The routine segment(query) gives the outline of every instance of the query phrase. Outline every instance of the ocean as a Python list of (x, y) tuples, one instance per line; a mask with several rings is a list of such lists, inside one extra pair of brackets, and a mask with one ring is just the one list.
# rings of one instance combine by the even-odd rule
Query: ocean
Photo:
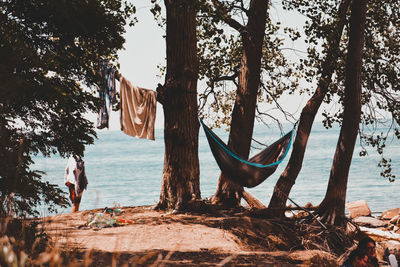
[[(87, 189), (83, 194), (80, 210), (120, 206), (154, 205), (158, 202), (160, 191), (164, 157), (164, 150), (163, 129), (156, 129), (156, 141), (134, 138), (116, 130), (98, 130), (98, 138), (93, 145), (87, 146), (84, 157), (86, 171), (89, 183)], [(396, 139), (388, 142), (385, 153), (392, 158), (392, 172), (398, 176), (396, 181), (390, 182), (380, 176), (380, 168), (377, 166), (380, 156), (370, 148), (367, 157), (359, 157), (360, 146), (358, 141), (354, 153), (349, 175), (346, 202), (358, 200), (366, 200), (372, 212), (381, 212), (387, 209), (400, 208), (400, 141)], [(310, 201), (315, 206), (321, 202), (325, 194), (329, 178), (330, 170), (339, 132), (339, 128), (326, 130), (321, 123), (316, 123), (311, 133), (302, 168), (289, 197), (298, 204), (303, 206)], [(199, 135), (200, 185), (202, 198), (209, 198), (215, 193), (220, 171), (212, 155), (202, 128)], [(45, 171), (44, 179), (61, 187), (64, 191), (69, 192), (63, 181), (67, 159), (56, 156), (49, 158), (36, 156), (34, 169)], [(290, 149), (289, 154), (279, 166), (275, 173), (259, 186), (247, 190), (260, 200), (263, 204), (268, 205), (274, 186), (287, 163), (292, 149)], [(265, 144), (270, 144), (282, 135), (278, 128), (261, 125), (256, 125), (253, 138)], [(226, 142), (229, 134), (223, 129), (214, 129), (218, 136)], [(49, 215), (45, 208), (45, 202), (40, 209), (41, 216)], [(256, 154), (261, 147), (255, 142), (256, 148), (252, 149), (251, 155)], [(70, 212), (71, 208), (61, 209), (57, 213), (65, 213)], [(291, 125), (284, 125), (284, 131), (291, 131)]]

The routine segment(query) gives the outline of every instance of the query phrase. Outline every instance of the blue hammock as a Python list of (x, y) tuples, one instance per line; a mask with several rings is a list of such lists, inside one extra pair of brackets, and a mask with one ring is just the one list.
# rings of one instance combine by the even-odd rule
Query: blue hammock
[(260, 184), (271, 175), (274, 173), (278, 166), (286, 156), (291, 145), (295, 130), (294, 129), (266, 148), (251, 158), (246, 160), (230, 150), (227, 146), (210, 128), (205, 125), (200, 118), (200, 122), (202, 125), (204, 130), (211, 150), (216, 161), (223, 174), (233, 181), (242, 186), (251, 188)]

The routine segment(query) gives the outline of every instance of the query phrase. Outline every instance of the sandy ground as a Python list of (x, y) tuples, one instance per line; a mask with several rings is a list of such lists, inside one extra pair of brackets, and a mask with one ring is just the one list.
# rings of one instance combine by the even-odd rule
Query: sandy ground
[(236, 237), (232, 234), (222, 229), (208, 227), (204, 225), (189, 223), (190, 216), (161, 214), (157, 212), (146, 209), (124, 209), (124, 212), (117, 217), (132, 220), (133, 224), (114, 227), (103, 228), (103, 229), (83, 227), (81, 229), (78, 227), (84, 225), (89, 214), (85, 212), (74, 213), (45, 218), (45, 224), (46, 232), (56, 240), (62, 244), (69, 243), (81, 248), (103, 250), (108, 252), (123, 251), (144, 251), (153, 250), (198, 251), (208, 249), (230, 252), (241, 252), (242, 250), (236, 242)]
[[(54, 242), (65, 251), (78, 251), (78, 259), (88, 251), (92, 251), (93, 262), (92, 266), (118, 266), (125, 264), (129, 266), (140, 265), (199, 266), (329, 266), (335, 266), (335, 260), (332, 255), (321, 251), (290, 251), (291, 241), (275, 234), (277, 226), (264, 220), (242, 216), (223, 216), (183, 214), (172, 214), (154, 211), (149, 207), (124, 207), (118, 218), (132, 220), (133, 224), (98, 229), (86, 227), (86, 223), (91, 213), (101, 212), (101, 210), (84, 211), (72, 214), (64, 214), (43, 218), (41, 226)], [(114, 255), (119, 254), (117, 261)]]

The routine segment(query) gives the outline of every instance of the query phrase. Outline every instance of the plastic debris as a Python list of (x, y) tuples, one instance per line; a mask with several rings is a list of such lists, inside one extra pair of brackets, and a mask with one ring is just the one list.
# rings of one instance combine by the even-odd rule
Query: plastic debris
[(116, 219), (112, 217), (108, 218), (104, 213), (95, 213), (97, 214), (93, 214), (89, 215), (89, 217), (87, 221), (87, 225), (90, 227), (99, 228), (111, 227), (115, 225), (116, 223)]
[(124, 219), (116, 217), (123, 212), (121, 209), (116, 207), (112, 208), (110, 208), (106, 207), (103, 212), (100, 213), (90, 214), (87, 220), (86, 225), (91, 228), (103, 228), (116, 226), (120, 226), (135, 223), (131, 220)]

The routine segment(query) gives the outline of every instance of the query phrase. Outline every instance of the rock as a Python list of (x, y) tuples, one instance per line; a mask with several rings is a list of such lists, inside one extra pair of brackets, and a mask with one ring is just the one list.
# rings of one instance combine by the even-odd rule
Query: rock
[(395, 233), (391, 231), (386, 231), (379, 229), (372, 228), (368, 228), (363, 226), (360, 226), (360, 230), (365, 233), (376, 241), (378, 241), (375, 239), (379, 238), (381, 240), (394, 240), (400, 242), (400, 234)]
[(373, 217), (360, 216), (353, 219), (353, 222), (359, 225), (364, 226), (376, 228), (380, 227), (384, 227), (388, 225), (388, 223), (380, 220)]
[(390, 209), (383, 212), (382, 211), (381, 219), (390, 220), (397, 215), (400, 215), (400, 208), (396, 208), (394, 209)]
[(361, 216), (370, 216), (371, 214), (371, 212), (367, 203), (365, 200), (359, 200), (357, 201), (349, 202), (345, 204), (349, 212), (350, 218), (352, 219)]
[(400, 225), (400, 215), (397, 215), (393, 217), (390, 221), (390, 223), (394, 224), (395, 225)]
[(380, 244), (382, 247), (386, 249), (387, 247), (389, 250), (393, 250), (400, 251), (400, 241), (390, 240), (386, 240), (388, 241), (381, 241)]

